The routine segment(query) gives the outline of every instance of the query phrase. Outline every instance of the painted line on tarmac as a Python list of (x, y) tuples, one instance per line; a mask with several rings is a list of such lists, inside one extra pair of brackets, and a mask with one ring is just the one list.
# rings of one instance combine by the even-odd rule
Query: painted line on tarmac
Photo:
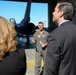
[[(27, 62), (27, 66), (35, 66), (35, 62)], [(43, 60), (42, 63), (40, 64), (43, 64)]]

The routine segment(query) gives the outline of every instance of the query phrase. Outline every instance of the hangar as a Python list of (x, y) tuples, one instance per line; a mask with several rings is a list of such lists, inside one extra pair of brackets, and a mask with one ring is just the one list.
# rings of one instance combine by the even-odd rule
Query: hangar
[[(31, 2), (40, 3), (48, 3), (48, 27), (51, 27), (49, 26), (53, 27), (52, 18), (52, 13), (57, 2), (62, 1), (72, 2), (74, 4), (75, 8), (76, 11), (76, 0), (31, 0)], [(7, 1), (17, 1), (24, 2), (28, 2), (28, 0), (4, 0)], [(76, 15), (75, 14), (73, 21), (76, 25), (76, 21), (75, 23), (76, 19)]]

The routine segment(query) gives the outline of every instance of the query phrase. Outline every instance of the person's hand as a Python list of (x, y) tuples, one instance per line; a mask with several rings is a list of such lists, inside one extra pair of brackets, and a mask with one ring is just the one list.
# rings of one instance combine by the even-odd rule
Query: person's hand
[(35, 44), (36, 43), (34, 39), (32, 39), (32, 43)]
[(41, 44), (41, 46), (43, 49), (46, 45), (45, 44)]

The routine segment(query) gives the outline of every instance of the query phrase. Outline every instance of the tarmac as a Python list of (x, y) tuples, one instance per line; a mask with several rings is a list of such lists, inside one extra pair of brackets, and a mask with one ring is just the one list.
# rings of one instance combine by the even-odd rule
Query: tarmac
[[(25, 49), (27, 61), (27, 70), (25, 75), (35, 75), (35, 48), (33, 49)], [(42, 75), (43, 71), (41, 68), (40, 75)], [(43, 60), (42, 62), (42, 66), (41, 67), (43, 66)]]
[(25, 75), (35, 75), (34, 73), (35, 71), (35, 67), (34, 69), (35, 65), (35, 49), (25, 49), (27, 61), (27, 70)]
[[(19, 45), (20, 47), (24, 47), (25, 48), (26, 58), (27, 62), (26, 60), (27, 64), (27, 68), (26, 73), (25, 75), (35, 75), (35, 53), (36, 45), (34, 43), (33, 45), (31, 39), (32, 41), (32, 37), (30, 37), (30, 44), (26, 44), (21, 41), (19, 41)], [(39, 75), (42, 75), (42, 68), (41, 70), (41, 74)], [(42, 65), (43, 67), (43, 63), (42, 61)], [(23, 39), (23, 41), (24, 41), (24, 40)]]

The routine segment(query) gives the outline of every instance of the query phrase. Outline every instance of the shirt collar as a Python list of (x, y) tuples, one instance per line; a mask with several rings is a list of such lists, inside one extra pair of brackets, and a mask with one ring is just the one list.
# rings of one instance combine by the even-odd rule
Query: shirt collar
[(61, 23), (59, 23), (58, 27), (60, 27), (62, 23), (67, 22), (65, 21), (69, 21), (70, 20), (66, 20), (62, 21)]
[(42, 34), (46, 31), (44, 30), (41, 32), (39, 29), (38, 31), (41, 35)]

